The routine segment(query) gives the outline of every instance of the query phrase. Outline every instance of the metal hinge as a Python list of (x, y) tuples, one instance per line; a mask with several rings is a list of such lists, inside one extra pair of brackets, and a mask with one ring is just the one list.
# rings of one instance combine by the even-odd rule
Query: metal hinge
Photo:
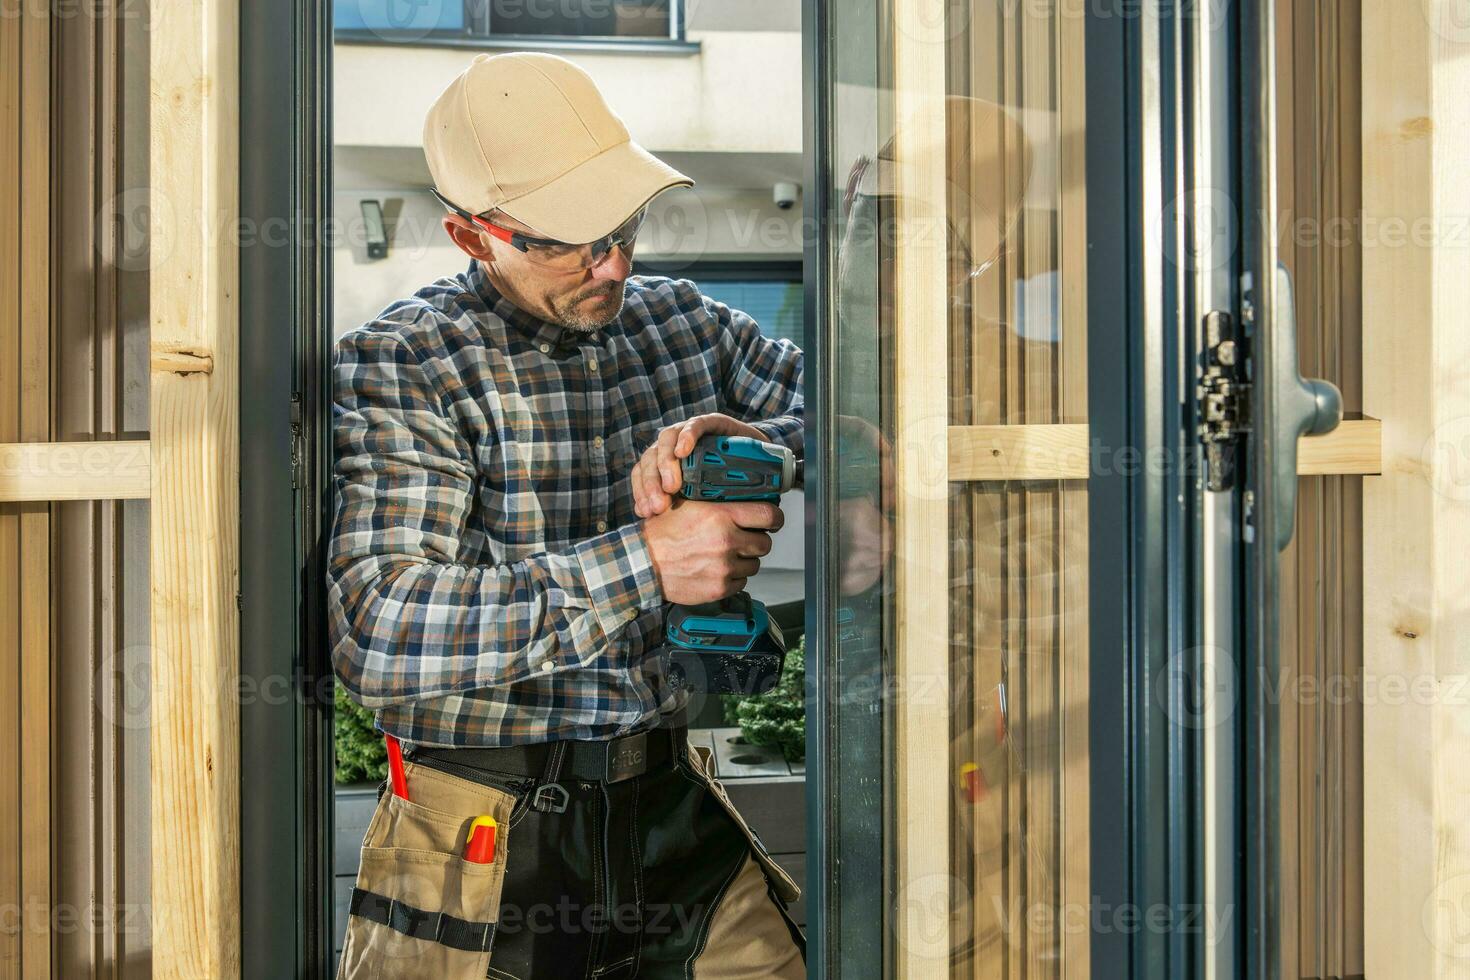
[(301, 488), (305, 482), (306, 453), (302, 417), (302, 401), (300, 393), (293, 393), (291, 397), (290, 414), (291, 442), (291, 485), (293, 490)]
[(1230, 313), (1212, 310), (1203, 319), (1204, 345), (1203, 363), (1197, 388), (1198, 408), (1198, 435), (1206, 453), (1206, 479), (1208, 490), (1218, 492), (1234, 488), (1238, 467), (1238, 452), (1242, 435), (1249, 432), (1248, 416), (1249, 386), (1242, 343)]

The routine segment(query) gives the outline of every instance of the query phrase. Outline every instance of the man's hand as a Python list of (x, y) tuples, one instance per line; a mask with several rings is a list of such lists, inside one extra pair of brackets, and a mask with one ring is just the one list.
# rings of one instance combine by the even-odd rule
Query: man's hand
[(860, 594), (876, 584), (886, 569), (892, 550), (892, 526), (879, 509), (866, 497), (857, 497), (838, 501), (839, 561), (839, 594), (847, 596)]
[(760, 559), (771, 551), (770, 531), (779, 530), (785, 518), (775, 504), (749, 502), (716, 504), (678, 499), (660, 514), (644, 519), (643, 530), (665, 598), (674, 604), (691, 605), (720, 600), (744, 590), (746, 580), (758, 571)]
[(661, 430), (656, 441), (643, 455), (632, 471), (631, 480), (636, 515), (642, 518), (650, 518), (667, 512), (682, 485), (681, 460), (689, 456), (701, 436), (709, 434), (744, 436), (764, 441), (767, 436), (752, 426), (724, 414), (713, 413), (694, 417)]

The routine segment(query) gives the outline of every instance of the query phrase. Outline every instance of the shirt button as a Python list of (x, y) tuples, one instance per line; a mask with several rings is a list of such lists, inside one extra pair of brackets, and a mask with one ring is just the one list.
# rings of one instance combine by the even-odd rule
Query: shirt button
[(553, 671), (555, 665), (554, 665), (553, 661), (548, 660), (543, 662), (540, 666), (541, 671), (547, 673)]
[(542, 343), (539, 348), (540, 352), (544, 354), (548, 354), (551, 350), (551, 346), (546, 343)]
[(593, 444), (594, 448), (601, 449), (603, 446), (604, 441), (602, 437), (596, 436), (593, 440)]
[(639, 612), (637, 609), (630, 609), (627, 614), (627, 619), (630, 621), (634, 620), (638, 618)]
[(602, 532), (606, 532), (608, 529), (608, 525), (606, 521), (598, 521), (596, 525), (597, 531)]
[(597, 359), (589, 359), (587, 363), (588, 369), (589, 371), (594, 372), (598, 371), (599, 367)]

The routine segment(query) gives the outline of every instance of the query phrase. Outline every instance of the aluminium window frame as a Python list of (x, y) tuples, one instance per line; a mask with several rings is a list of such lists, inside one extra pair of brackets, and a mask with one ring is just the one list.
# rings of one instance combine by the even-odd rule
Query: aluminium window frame
[(569, 35), (494, 33), (489, 23), (482, 29), (472, 29), (470, 25), (477, 19), (474, 8), (483, 4), (485, 0), (463, 0), (465, 28), (458, 30), (382, 30), (367, 28), (335, 29), (332, 33), (334, 43), (364, 45), (399, 45), (477, 49), (534, 50), (637, 54), (688, 54), (700, 52), (700, 43), (689, 41), (686, 36), (685, 0), (670, 0), (667, 36)]
[(240, 120), (240, 210), (242, 229), (282, 221), (291, 232), (283, 245), (257, 237), (239, 252), (240, 290), (240, 419), (240, 671), (242, 681), (240, 707), (241, 976), (250, 978), (329, 977), (333, 966), (333, 683), (325, 617), (324, 528), (331, 515), (329, 392), (331, 261), (325, 231), (331, 205), (331, 42), (328, 8), (316, 0), (255, 0), (239, 8)]

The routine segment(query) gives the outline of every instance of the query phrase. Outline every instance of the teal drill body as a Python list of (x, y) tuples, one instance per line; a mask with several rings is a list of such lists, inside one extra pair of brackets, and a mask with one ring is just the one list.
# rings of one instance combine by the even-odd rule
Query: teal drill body
[[(771, 690), (779, 679), (786, 649), (779, 627), (770, 618), (764, 604), (743, 592), (721, 601), (693, 606), (670, 606), (666, 621), (666, 643), (670, 656), (670, 678), (673, 683), (709, 693), (763, 694)], [(781, 494), (800, 484), (802, 465), (788, 449), (754, 439), (734, 436), (704, 436), (682, 464), (682, 497), (703, 502), (778, 502)]]

